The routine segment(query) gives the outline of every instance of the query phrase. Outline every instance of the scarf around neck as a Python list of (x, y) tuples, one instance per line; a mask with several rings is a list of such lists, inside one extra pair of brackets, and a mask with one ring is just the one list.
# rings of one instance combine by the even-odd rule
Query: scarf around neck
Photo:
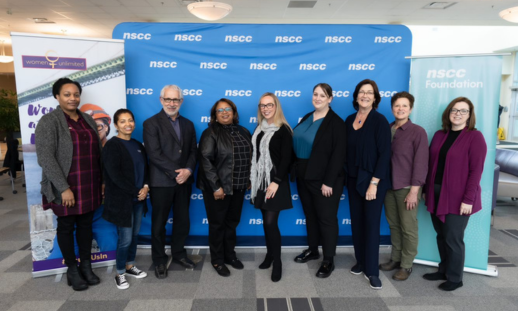
[[(270, 183), (270, 173), (273, 167), (269, 150), (269, 144), (271, 139), (275, 133), (280, 128), (274, 124), (268, 124), (267, 120), (264, 118), (260, 125), (255, 130), (252, 138), (253, 152), (251, 170), (251, 200), (253, 201), (257, 194), (258, 188), (259, 190), (263, 184), (266, 188)], [(259, 148), (260, 154), (259, 159), (257, 159), (257, 136), (264, 131), (264, 135), (261, 140)]]

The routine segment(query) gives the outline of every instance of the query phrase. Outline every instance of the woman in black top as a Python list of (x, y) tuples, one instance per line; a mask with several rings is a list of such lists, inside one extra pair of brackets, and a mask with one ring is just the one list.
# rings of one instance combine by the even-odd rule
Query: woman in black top
[(325, 83), (321, 83), (314, 86), (312, 101), (315, 110), (307, 114), (294, 129), (293, 141), (294, 149), (297, 158), (293, 172), (296, 177), (298, 192), (306, 219), (307, 238), (309, 248), (295, 258), (295, 262), (302, 263), (319, 258), (318, 247), (321, 243), (324, 257), (316, 276), (322, 278), (328, 277), (334, 269), (334, 259), (338, 237), (338, 220), (337, 215), (340, 198), (343, 191), (344, 179), (343, 167), (345, 158), (345, 132), (343, 120), (329, 107), (333, 98), (332, 87)]
[(391, 143), (391, 133), (389, 124), (385, 117), (376, 111), (381, 99), (377, 85), (373, 80), (365, 79), (356, 86), (353, 96), (353, 107), (358, 111), (345, 119), (347, 147), (346, 167), (353, 242), (357, 262), (349, 272), (358, 275), (363, 273), (369, 280), (372, 289), (382, 289), (378, 271), (380, 226), (381, 213), (386, 191), (391, 188), (390, 171)]
[(133, 113), (127, 109), (118, 109), (114, 115), (114, 124), (118, 132), (117, 136), (111, 138), (105, 145), (102, 151), (102, 158), (104, 163), (105, 189), (105, 196), (103, 218), (117, 226), (118, 238), (116, 257), (116, 265), (117, 273), (115, 277), (116, 286), (120, 289), (126, 289), (130, 286), (125, 277), (146, 278), (147, 273), (137, 268), (135, 262), (138, 238), (142, 217), (147, 211), (146, 199), (149, 190), (148, 181), (147, 157), (143, 144), (131, 137), (135, 125)]
[(230, 272), (225, 264), (229, 264), (236, 269), (243, 269), (243, 265), (237, 257), (234, 249), (236, 244), (236, 228), (240, 221), (245, 192), (250, 184), (250, 172), (252, 151), (251, 136), (248, 130), (238, 124), (239, 117), (236, 106), (231, 100), (223, 98), (214, 104), (211, 110), (211, 120), (208, 128), (202, 134), (199, 144), (199, 165), (197, 180), (197, 187), (202, 191), (209, 224), (209, 243), (211, 255), (211, 263), (220, 276), (229, 276)]
[(284, 116), (279, 99), (272, 93), (264, 93), (260, 99), (258, 110), (258, 125), (252, 137), (253, 151), (251, 174), (251, 199), (256, 208), (261, 209), (267, 249), (267, 253), (265, 259), (259, 268), (266, 269), (270, 267), (273, 261), (273, 266), (271, 278), (273, 282), (278, 282), (282, 275), (281, 250), (281, 237), (278, 225), (278, 218), (281, 210), (292, 208), (291, 193), (288, 178), (288, 172), (291, 164), (292, 142), (292, 131)]

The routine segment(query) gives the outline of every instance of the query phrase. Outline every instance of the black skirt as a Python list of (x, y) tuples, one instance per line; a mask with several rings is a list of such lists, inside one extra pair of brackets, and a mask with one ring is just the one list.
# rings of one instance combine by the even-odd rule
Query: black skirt
[(265, 201), (265, 196), (266, 194), (265, 189), (259, 189), (256, 196), (254, 200), (254, 207), (260, 209), (272, 211), (279, 211), (287, 209), (291, 209), (293, 207), (292, 202), (290, 185), (289, 181), (286, 179), (281, 182), (277, 191), (274, 197)]

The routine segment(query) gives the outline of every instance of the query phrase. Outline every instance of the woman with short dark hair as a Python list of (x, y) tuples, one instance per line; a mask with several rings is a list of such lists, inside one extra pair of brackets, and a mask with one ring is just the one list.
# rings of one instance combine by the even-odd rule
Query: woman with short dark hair
[[(67, 267), (67, 283), (77, 291), (87, 289), (89, 285), (99, 284), (100, 280), (92, 271), (91, 262), (92, 234), (92, 223), (95, 210), (100, 206), (102, 201), (101, 144), (98, 136), (96, 123), (90, 116), (78, 110), (82, 90), (80, 84), (67, 78), (60, 78), (53, 84), (52, 92), (59, 104), (57, 108), (41, 118), (35, 130), (35, 140), (38, 163), (42, 168), (41, 192), (43, 196), (43, 210), (52, 209), (57, 218), (57, 241)], [(74, 248), (74, 230), (79, 250), (80, 262), (78, 270)]]
[(211, 109), (211, 120), (208, 127), (202, 134), (199, 144), (199, 166), (196, 186), (202, 191), (209, 224), (209, 242), (212, 266), (220, 276), (229, 276), (230, 272), (225, 263), (236, 269), (243, 269), (243, 264), (237, 257), (235, 250), (236, 240), (236, 229), (240, 221), (244, 195), (250, 184), (250, 174), (252, 150), (251, 136), (248, 130), (238, 124), (239, 118), (236, 106), (230, 99), (222, 98), (215, 103)]
[(390, 124), (392, 137), (391, 152), (391, 170), (392, 188), (388, 190), (385, 199), (385, 214), (390, 227), (392, 248), (390, 261), (379, 265), (380, 270), (387, 271), (398, 270), (392, 277), (394, 280), (403, 281), (407, 279), (412, 272), (413, 262), (417, 254), (418, 238), (418, 232), (417, 209), (421, 195), (421, 188), (425, 182), (428, 164), (428, 141), (425, 129), (411, 122), (410, 117), (414, 104), (414, 96), (407, 92), (398, 92), (391, 99), (392, 112), (395, 118), (394, 122)]
[(440, 258), (439, 268), (437, 272), (424, 274), (424, 278), (431, 281), (440, 280), (446, 281), (439, 285), (439, 289), (446, 291), (452, 291), (463, 286), (463, 274), (465, 254), (464, 233), (471, 215), (482, 210), (480, 181), (484, 167), (484, 163), (487, 152), (487, 146), (482, 133), (475, 128), (476, 121), (473, 103), (467, 97), (458, 97), (451, 101), (442, 114), (442, 130), (437, 131), (432, 140), (429, 151), (429, 158), (428, 173), (424, 190), (426, 194), (425, 202), (427, 209), (431, 214), (432, 222), (437, 235), (437, 242)]

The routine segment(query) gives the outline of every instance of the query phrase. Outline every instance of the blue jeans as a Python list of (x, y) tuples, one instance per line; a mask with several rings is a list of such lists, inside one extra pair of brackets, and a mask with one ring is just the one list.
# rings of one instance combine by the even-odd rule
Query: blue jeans
[(143, 202), (135, 202), (133, 206), (132, 223), (132, 227), (117, 227), (118, 235), (118, 241), (116, 255), (116, 265), (117, 273), (121, 274), (125, 273), (126, 269), (126, 265), (134, 265), (135, 261), (138, 238), (139, 233), (141, 224), (143, 209)]

